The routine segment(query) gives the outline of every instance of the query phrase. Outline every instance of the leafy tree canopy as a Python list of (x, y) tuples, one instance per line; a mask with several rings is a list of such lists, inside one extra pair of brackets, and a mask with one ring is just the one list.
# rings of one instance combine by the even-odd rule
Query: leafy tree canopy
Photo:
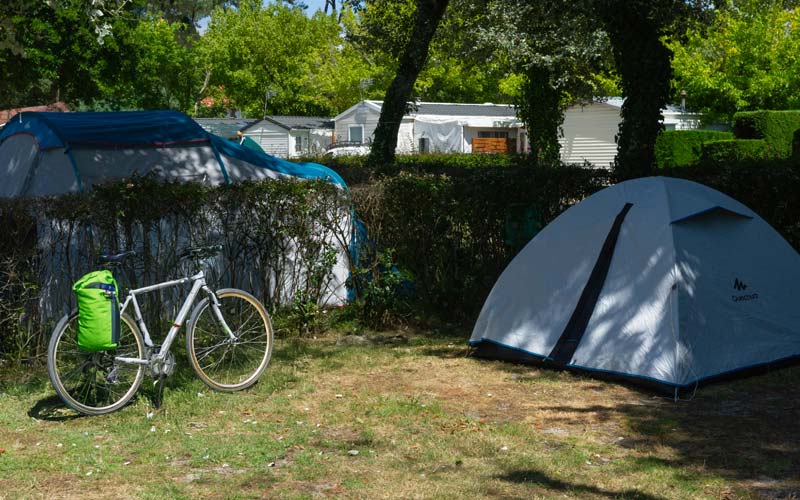
[(769, 0), (737, 0), (723, 4), (713, 10), (710, 23), (693, 23), (683, 38), (672, 37), (668, 44), (674, 53), (675, 91), (686, 90), (690, 108), (705, 113), (711, 119), (729, 120), (736, 111), (763, 109), (796, 109), (800, 107), (800, 9), (797, 2)]

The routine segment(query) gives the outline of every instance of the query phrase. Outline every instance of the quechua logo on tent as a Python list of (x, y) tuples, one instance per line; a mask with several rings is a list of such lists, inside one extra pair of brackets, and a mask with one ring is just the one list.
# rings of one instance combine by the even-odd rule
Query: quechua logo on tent
[[(748, 294), (740, 294), (731, 296), (733, 302), (750, 301), (758, 299), (758, 293), (750, 293)], [(747, 291), (748, 285), (746, 284), (737, 277), (736, 277), (733, 284), (733, 288), (738, 292), (742, 292)]]

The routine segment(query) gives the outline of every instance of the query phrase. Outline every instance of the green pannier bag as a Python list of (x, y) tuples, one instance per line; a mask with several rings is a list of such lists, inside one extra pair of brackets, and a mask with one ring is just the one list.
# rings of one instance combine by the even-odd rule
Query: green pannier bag
[(120, 323), (117, 296), (117, 284), (111, 272), (107, 270), (92, 271), (85, 275), (74, 284), (73, 289), (77, 296), (78, 308), (78, 347), (84, 351), (95, 352), (118, 348)]

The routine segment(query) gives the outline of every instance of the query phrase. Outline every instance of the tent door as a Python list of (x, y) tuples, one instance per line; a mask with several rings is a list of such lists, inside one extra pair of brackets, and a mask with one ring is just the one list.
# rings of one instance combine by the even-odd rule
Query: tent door
[(618, 213), (603, 245), (594, 267), (580, 297), (575, 309), (566, 326), (564, 331), (549, 355), (548, 359), (562, 366), (570, 362), (585, 332), (601, 292), (608, 273), (622, 224), (632, 205), (631, 203), (626, 203), (622, 210)]

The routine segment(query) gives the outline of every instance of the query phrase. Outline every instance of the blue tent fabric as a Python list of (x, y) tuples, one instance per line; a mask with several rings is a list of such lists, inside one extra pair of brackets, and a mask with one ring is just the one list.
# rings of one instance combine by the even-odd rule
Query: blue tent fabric
[(263, 153), (260, 153), (233, 142), (214, 135), (208, 134), (214, 147), (222, 154), (265, 168), (281, 173), (305, 179), (322, 179), (346, 188), (344, 180), (334, 171), (322, 165), (314, 163), (295, 163)]
[(41, 148), (65, 147), (69, 144), (87, 144), (117, 146), (158, 146), (208, 141), (208, 134), (195, 122), (185, 114), (175, 111), (133, 111), (129, 112), (91, 112), (69, 113), (45, 112), (26, 112), (12, 118), (0, 134), (0, 140), (11, 134), (26, 132), (36, 136)]
[[(323, 179), (341, 186), (346, 186), (342, 178), (331, 169), (315, 163), (294, 163), (249, 149), (205, 131), (202, 127), (182, 112), (166, 111), (97, 112), (62, 113), (52, 112), (25, 112), (13, 117), (0, 132), (0, 144), (8, 137), (21, 133), (35, 136), (41, 150), (89, 145), (104, 147), (158, 147), (194, 143), (210, 143), (216, 153), (226, 155), (270, 170), (304, 179)], [(221, 162), (220, 166), (227, 179), (224, 166)]]

